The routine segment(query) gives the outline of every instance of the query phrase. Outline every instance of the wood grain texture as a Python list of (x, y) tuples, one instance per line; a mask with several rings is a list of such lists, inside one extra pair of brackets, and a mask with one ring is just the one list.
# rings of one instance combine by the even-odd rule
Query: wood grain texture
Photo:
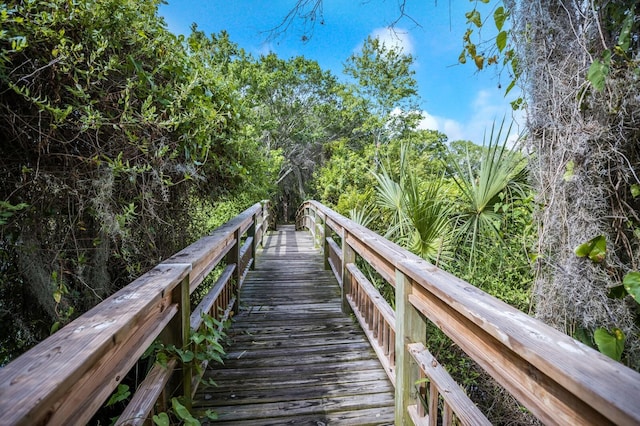
[(55, 419), (66, 419), (60, 425), (70, 421), (81, 424), (88, 420), (96, 409), (101, 405), (146, 347), (176, 313), (177, 307), (171, 297), (172, 289), (190, 273), (190, 265), (176, 265), (162, 264), (151, 270), (83, 315), (0, 370), (0, 424), (18, 424), (33, 425), (50, 423), (56, 425)]
[(301, 211), (319, 210), (325, 214), (325, 220), (334, 229), (341, 229), (348, 243), (359, 255), (373, 266), (381, 276), (394, 286), (395, 277), (391, 273), (393, 267), (412, 281), (411, 305), (436, 324), (531, 411), (548, 424), (607, 424), (640, 425), (640, 374), (504, 303), (464, 281), (440, 269), (315, 201), (308, 201), (301, 207)]
[(255, 269), (248, 274), (240, 294), (240, 310), (229, 333), (232, 342), (224, 365), (210, 366), (204, 377), (213, 379), (218, 386), (201, 385), (196, 394), (193, 407), (200, 412), (210, 408), (219, 414), (219, 420), (213, 424), (256, 425), (285, 424), (325, 424), (384, 425), (393, 423), (394, 413), (393, 388), (362, 331), (353, 319), (342, 313), (340, 289), (331, 271), (325, 270), (321, 251), (315, 248), (311, 236), (305, 232), (296, 232), (293, 226), (279, 226), (279, 231), (265, 236), (265, 248), (258, 255)]

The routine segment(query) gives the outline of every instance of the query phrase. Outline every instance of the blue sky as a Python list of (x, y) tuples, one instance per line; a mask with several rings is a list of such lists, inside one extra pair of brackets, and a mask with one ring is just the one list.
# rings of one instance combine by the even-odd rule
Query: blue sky
[[(510, 99), (504, 99), (504, 89), (509, 83), (508, 76), (498, 77), (494, 68), (477, 73), (473, 64), (458, 65), (458, 57), (462, 49), (462, 36), (467, 28), (465, 14), (475, 3), (462, 0), (408, 0), (405, 12), (418, 23), (404, 17), (395, 26), (395, 34), (385, 29), (399, 17), (398, 0), (323, 0), (324, 25), (316, 25), (310, 39), (305, 42), (301, 39), (306, 34), (301, 21), (296, 21), (282, 36), (269, 41), (269, 31), (279, 25), (294, 5), (296, 0), (253, 1), (249, 0), (167, 0), (168, 4), (160, 6), (160, 14), (164, 17), (169, 29), (175, 33), (188, 34), (193, 23), (208, 34), (227, 30), (231, 40), (255, 56), (272, 52), (285, 59), (300, 55), (315, 60), (324, 68), (341, 78), (344, 63), (350, 55), (358, 50), (368, 35), (378, 36), (390, 43), (398, 43), (415, 58), (414, 64), (424, 118), (422, 127), (438, 130), (448, 135), (450, 140), (467, 139), (482, 144), (483, 131), (495, 120), (501, 120), (504, 115), (511, 117)], [(484, 17), (489, 17), (492, 11), (490, 7), (481, 4), (477, 7)], [(493, 27), (493, 21), (488, 19), (485, 34)], [(501, 82), (503, 89), (497, 88)]]

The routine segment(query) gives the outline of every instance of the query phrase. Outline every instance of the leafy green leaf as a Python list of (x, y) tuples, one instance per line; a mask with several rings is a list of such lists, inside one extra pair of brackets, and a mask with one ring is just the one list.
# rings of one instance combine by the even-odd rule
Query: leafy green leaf
[(198, 345), (204, 341), (206, 337), (205, 336), (204, 334), (198, 333), (197, 334), (193, 334), (191, 337), (192, 342)]
[(50, 333), (51, 335), (55, 333), (60, 327), (61, 324), (60, 321), (55, 321), (57, 322), (54, 322), (50, 329)]
[(115, 393), (111, 396), (109, 400), (107, 401), (106, 406), (110, 406), (113, 405), (118, 402), (126, 400), (131, 394), (130, 389), (129, 391), (129, 386), (124, 384), (120, 384), (117, 389)]
[(595, 348), (593, 340), (589, 331), (581, 327), (580, 327), (578, 328), (577, 328), (573, 336), (573, 338), (577, 340), (590, 347)]
[(608, 72), (603, 64), (596, 58), (591, 65), (589, 69), (587, 74), (587, 78), (592, 84), (595, 89), (599, 91), (603, 91), (606, 76)]
[(594, 333), (594, 339), (599, 351), (603, 354), (617, 361), (621, 361), (621, 356), (624, 349), (626, 338), (623, 332), (619, 328), (614, 328), (610, 334), (605, 328), (598, 328)]
[(494, 15), (494, 19), (496, 27), (498, 31), (502, 31), (502, 29), (508, 15), (505, 11), (504, 7), (500, 6), (495, 10)]
[(167, 354), (163, 352), (159, 352), (156, 356), (156, 362), (160, 365), (165, 368), (167, 368), (167, 363), (168, 361)]
[(596, 90), (601, 91), (604, 89), (605, 81), (610, 69), (611, 52), (607, 49), (603, 54), (602, 60), (598, 59), (595, 59), (589, 68), (587, 75), (587, 79), (591, 82), (593, 86)]
[(498, 48), (499, 52), (501, 52), (505, 49), (507, 41), (507, 33), (504, 31), (502, 31), (497, 35), (496, 40), (496, 44)]
[(632, 12), (628, 14), (623, 23), (620, 33), (617, 45), (621, 48), (623, 52), (626, 52), (629, 48), (631, 40), (631, 33), (632, 27), (636, 18), (635, 14), (632, 10)]
[(168, 416), (166, 412), (162, 412), (157, 415), (154, 415), (152, 418), (154, 423), (158, 426), (170, 426), (170, 421)]
[(478, 27), (479, 28), (482, 26), (481, 17), (480, 13), (476, 10), (472, 10), (474, 11), (467, 12), (465, 15), (468, 20), (467, 23), (472, 23)]
[(176, 349), (177, 354), (179, 355), (183, 363), (186, 363), (191, 362), (194, 358), (194, 354), (191, 350), (186, 350)]
[(581, 244), (573, 250), (578, 257), (588, 257), (594, 262), (599, 263), (605, 260), (606, 252), (606, 238), (602, 235), (596, 237), (585, 243)]
[(636, 302), (640, 304), (640, 272), (634, 271), (626, 274), (623, 280), (623, 284), (624, 288), (627, 292)]
[(200, 422), (196, 419), (195, 419), (187, 408), (179, 402), (177, 398), (172, 398), (172, 407), (177, 417), (183, 420), (186, 426), (200, 426)]
[(631, 193), (633, 197), (634, 198), (638, 198), (636, 197), (640, 196), (640, 185), (638, 184), (632, 184), (631, 187)]
[(522, 106), (524, 102), (524, 100), (521, 96), (513, 101), (510, 102), (510, 104), (512, 108), (514, 111), (519, 110)]
[(516, 83), (516, 79), (515, 79), (510, 82), (510, 83), (507, 87), (505, 91), (505, 96), (507, 96), (510, 91), (514, 88)]

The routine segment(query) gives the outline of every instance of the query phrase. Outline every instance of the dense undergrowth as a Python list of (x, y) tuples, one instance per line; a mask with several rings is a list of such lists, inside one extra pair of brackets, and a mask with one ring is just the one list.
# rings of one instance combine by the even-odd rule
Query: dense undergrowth
[[(259, 200), (271, 198), (279, 221), (291, 221), (300, 202), (313, 197), (522, 311), (554, 316), (547, 322), (563, 321), (551, 299), (576, 292), (564, 287), (544, 298), (531, 298), (535, 267), (545, 277), (537, 287), (559, 281), (549, 273), (555, 251), (561, 248), (572, 271), (587, 270), (603, 282), (589, 304), (603, 319), (606, 308), (621, 315), (601, 321), (585, 312), (573, 312), (567, 332), (602, 350), (601, 340), (615, 338), (613, 326), (624, 328), (629, 343), (609, 355), (637, 369), (638, 308), (622, 280), (640, 289), (637, 267), (639, 184), (629, 177), (637, 164), (637, 130), (612, 105), (634, 112), (638, 101), (627, 95), (619, 81), (637, 81), (637, 19), (630, 2), (598, 11), (627, 26), (629, 35), (606, 27), (616, 42), (613, 58), (607, 48), (588, 75), (593, 88), (573, 83), (570, 99), (582, 98), (580, 108), (568, 108), (581, 116), (590, 110), (598, 126), (624, 129), (624, 152), (614, 143), (593, 144), (601, 155), (607, 146), (627, 161), (607, 175), (626, 188), (623, 194), (606, 186), (598, 200), (616, 204), (612, 230), (605, 232), (582, 226), (580, 235), (549, 247), (550, 237), (534, 224), (536, 216), (568, 233), (573, 231), (549, 216), (540, 184), (551, 175), (568, 199), (584, 181), (597, 188), (603, 182), (587, 173), (588, 158), (577, 149), (596, 136), (566, 146), (567, 158), (549, 156), (540, 134), (526, 135), (531, 152), (506, 143), (512, 135), (508, 123), (495, 123), (482, 147), (469, 141), (449, 141), (443, 133), (418, 129), (417, 96), (412, 57), (372, 39), (365, 40), (361, 51), (347, 58), (342, 81), (307, 58), (280, 59), (274, 54), (254, 58), (231, 41), (225, 32), (208, 36), (194, 26), (189, 37), (173, 35), (157, 13), (160, 0), (13, 1), (0, 4), (0, 323), (0, 366), (17, 356), (164, 259)], [(428, 341), (430, 349), (497, 424), (530, 422), (528, 415), (434, 326), (429, 326)], [(594, 112), (605, 87), (620, 95), (606, 112)], [(610, 225), (602, 202), (597, 216), (598, 230)], [(393, 303), (393, 291), (369, 272), (385, 297)], [(465, 51), (478, 64), (476, 48), (467, 36)], [(570, 128), (555, 133), (555, 138), (569, 141), (575, 132)], [(607, 241), (602, 261), (594, 253), (602, 240)], [(552, 172), (534, 168), (549, 160)], [(515, 68), (515, 49), (505, 61)], [(531, 60), (537, 51), (519, 52)], [(537, 193), (530, 185), (532, 178), (538, 183)], [(529, 31), (524, 19), (521, 35)]]

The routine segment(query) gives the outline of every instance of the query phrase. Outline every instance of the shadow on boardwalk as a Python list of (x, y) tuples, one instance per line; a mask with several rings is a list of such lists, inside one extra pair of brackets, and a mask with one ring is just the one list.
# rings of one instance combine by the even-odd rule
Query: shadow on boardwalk
[(193, 404), (196, 411), (211, 409), (218, 413), (219, 421), (212, 424), (257, 425), (306, 424), (311, 425), (385, 425), (393, 423), (394, 415), (393, 387), (356, 321), (341, 311), (340, 289), (331, 272), (324, 270), (322, 255), (313, 245), (310, 234), (296, 231), (293, 225), (287, 225), (270, 234), (262, 251), (257, 258), (256, 269), (249, 273), (241, 291), (240, 311), (228, 333), (232, 341), (224, 366), (215, 365), (206, 372), (205, 379), (212, 378), (218, 387), (201, 384)]

